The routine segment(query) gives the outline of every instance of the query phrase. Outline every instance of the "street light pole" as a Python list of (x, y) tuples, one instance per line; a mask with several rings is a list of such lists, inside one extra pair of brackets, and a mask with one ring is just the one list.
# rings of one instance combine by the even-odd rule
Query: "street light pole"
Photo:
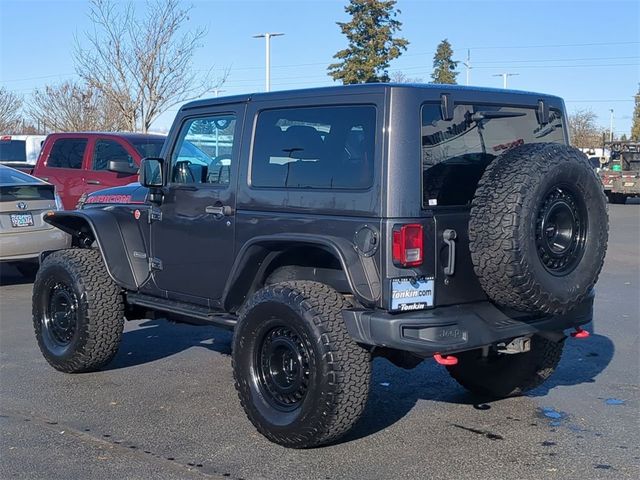
[(516, 76), (520, 74), (516, 73), (501, 73), (499, 74), (495, 74), (492, 76), (497, 77), (502, 77), (503, 79), (503, 88), (506, 89), (507, 89), (508, 80), (507, 82), (508, 77), (512, 76)]
[(278, 36), (283, 36), (285, 33), (272, 33), (270, 32), (268, 33), (253, 35), (253, 38), (265, 38), (265, 91), (269, 92), (271, 88), (270, 75), (270, 38)]
[(470, 57), (470, 49), (468, 49), (466, 62), (462, 63), (466, 68), (466, 85), (468, 86), (470, 83), (470, 71), (472, 67), (471, 68)]
[(610, 109), (610, 142), (614, 141), (613, 140), (613, 130), (614, 114), (614, 110), (612, 109)]

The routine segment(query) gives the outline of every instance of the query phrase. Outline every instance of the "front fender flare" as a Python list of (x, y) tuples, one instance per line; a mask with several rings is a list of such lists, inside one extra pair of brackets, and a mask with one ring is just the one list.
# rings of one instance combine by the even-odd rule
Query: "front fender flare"
[(80, 239), (86, 238), (94, 240), (101, 252), (108, 274), (119, 285), (128, 290), (136, 290), (147, 281), (150, 276), (148, 254), (141, 229), (148, 225), (146, 221), (136, 220), (132, 214), (129, 207), (113, 207), (105, 209), (94, 209), (52, 212), (43, 219), (48, 223)]

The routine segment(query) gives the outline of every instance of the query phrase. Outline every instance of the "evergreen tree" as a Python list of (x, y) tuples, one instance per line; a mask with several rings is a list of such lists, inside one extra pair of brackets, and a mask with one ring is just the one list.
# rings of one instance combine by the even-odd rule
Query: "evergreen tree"
[(395, 9), (396, 0), (351, 0), (344, 10), (352, 17), (349, 22), (337, 22), (349, 42), (348, 47), (337, 52), (333, 57), (340, 61), (328, 66), (329, 75), (335, 80), (340, 80), (345, 84), (376, 82), (389, 82), (388, 70), (390, 61), (400, 56), (410, 42), (403, 38), (394, 38), (394, 34), (400, 30), (402, 24), (396, 18), (400, 11)]
[(640, 141), (640, 85), (638, 91), (635, 97), (635, 106), (633, 114), (633, 120), (631, 132), (631, 140), (636, 141)]
[(452, 60), (453, 52), (451, 45), (446, 38), (438, 46), (434, 57), (433, 66), (434, 70), (431, 75), (432, 81), (431, 83), (446, 84), (456, 84), (456, 78), (458, 74), (455, 70), (459, 62)]

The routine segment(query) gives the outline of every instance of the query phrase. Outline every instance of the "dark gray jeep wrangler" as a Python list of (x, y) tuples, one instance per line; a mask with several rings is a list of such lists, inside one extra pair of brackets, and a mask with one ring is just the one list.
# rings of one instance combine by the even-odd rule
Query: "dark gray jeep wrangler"
[(557, 97), (532, 93), (438, 85), (374, 84), (210, 99), (186, 104), (179, 112), (160, 158), (148, 158), (142, 162), (138, 194), (125, 203), (50, 214), (46, 221), (74, 236), (74, 248), (45, 255), (34, 285), (33, 317), (37, 340), (51, 366), (66, 373), (97, 370), (115, 357), (125, 320), (159, 317), (181, 322), (212, 324), (235, 329), (232, 360), (236, 389), (249, 419), (266, 438), (290, 448), (312, 447), (337, 440), (360, 418), (368, 396), (372, 356), (380, 355), (407, 369), (432, 356), (467, 390), (493, 397), (516, 395), (543, 383), (558, 365), (567, 329), (580, 338), (589, 335), (580, 326), (592, 320), (593, 289), (605, 257), (608, 227), (603, 188), (584, 155), (569, 145), (564, 103)]

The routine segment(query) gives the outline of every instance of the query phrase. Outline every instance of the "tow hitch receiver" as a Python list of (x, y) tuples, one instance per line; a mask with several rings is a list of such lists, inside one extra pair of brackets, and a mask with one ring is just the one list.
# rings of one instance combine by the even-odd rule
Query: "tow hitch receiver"
[(519, 337), (514, 339), (507, 344), (505, 343), (501, 343), (497, 345), (497, 349), (499, 353), (510, 354), (515, 354), (524, 353), (530, 351), (531, 347), (531, 338), (527, 336), (528, 337)]
[(586, 330), (585, 330), (580, 327), (576, 327), (574, 333), (573, 331), (570, 335), (575, 338), (580, 339), (588, 338), (591, 334)]
[(458, 358), (452, 355), (445, 355), (435, 354), (433, 357), (436, 362), (441, 365), (448, 366), (452, 366), (457, 364), (458, 362)]

